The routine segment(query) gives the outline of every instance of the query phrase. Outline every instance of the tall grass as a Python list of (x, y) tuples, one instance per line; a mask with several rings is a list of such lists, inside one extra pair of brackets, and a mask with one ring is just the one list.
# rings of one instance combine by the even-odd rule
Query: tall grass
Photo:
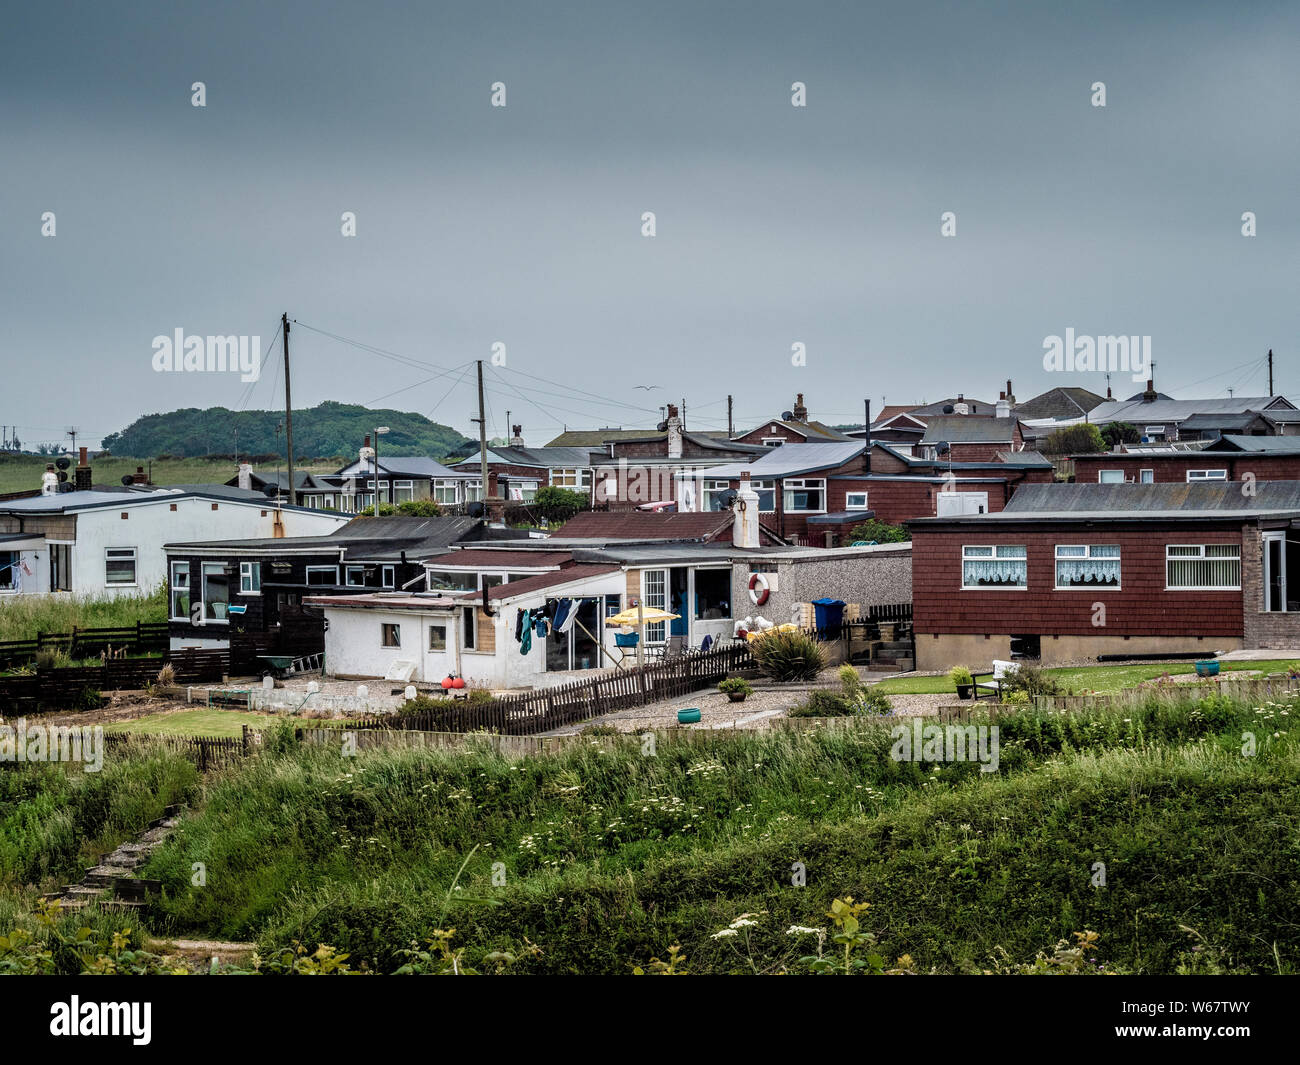
[[(999, 946), (1022, 958), (1084, 926), (1103, 931), (1110, 957), (1134, 971), (1173, 972), (1192, 955), (1183, 922), (1224, 947), (1226, 964), (1261, 972), (1273, 968), (1272, 940), (1293, 965), (1300, 938), (1287, 915), (1300, 900), (1293, 822), (1300, 792), (1296, 744), (1278, 728), (1281, 710), (1213, 700), (1161, 698), (1139, 707), (1066, 714), (1030, 711), (1001, 720), (1001, 772), (981, 775), (975, 763), (921, 764), (890, 759), (888, 724), (846, 730), (730, 736), (702, 744), (661, 744), (655, 757), (643, 757), (639, 743), (592, 745), (514, 762), (485, 751), (386, 750), (350, 758), (320, 747), (260, 758), (211, 786), (203, 809), (154, 854), (146, 871), (169, 886), (153, 916), (173, 931), (259, 937), (269, 944), (326, 942), (390, 970), (400, 949), (449, 924), (459, 929), (472, 960), (497, 947), (524, 952), (525, 938), (543, 949), (520, 964), (536, 971), (622, 972), (680, 942), (695, 971), (745, 970), (729, 942), (711, 938), (740, 912), (766, 911), (752, 938), (765, 966), (778, 965), (800, 948), (784, 931), (790, 924), (817, 925), (833, 897), (867, 897), (885, 951), (946, 972), (979, 968)], [(1246, 729), (1259, 735), (1260, 752), (1248, 759), (1239, 750)], [(193, 861), (207, 864), (207, 886), (189, 885)], [(1098, 860), (1110, 870), (1105, 890), (1089, 884)], [(791, 883), (796, 861), (806, 870), (806, 885)]]
[(0, 763), (0, 886), (45, 886), (81, 877), (83, 871), (120, 844), (136, 837), (171, 804), (190, 801), (197, 794), (198, 772), (192, 762), (178, 754), (151, 746), (124, 745), (107, 751), (100, 772), (88, 772), (74, 763)]
[(73, 628), (110, 628), (134, 626), (137, 622), (162, 622), (166, 620), (166, 591), (161, 587), (149, 595), (96, 598), (63, 596), (12, 596), (0, 601), (0, 641), (25, 640), (34, 638), (38, 632), (53, 633), (68, 633)]

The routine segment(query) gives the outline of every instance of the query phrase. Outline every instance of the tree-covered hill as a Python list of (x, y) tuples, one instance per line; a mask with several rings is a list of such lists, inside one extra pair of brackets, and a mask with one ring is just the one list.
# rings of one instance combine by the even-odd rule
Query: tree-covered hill
[[(221, 406), (205, 409), (190, 408), (140, 417), (128, 427), (103, 439), (103, 447), (115, 454), (156, 457), (162, 455), (185, 457), (213, 454), (267, 455), (284, 452), (283, 411), (232, 411)], [(464, 450), (473, 442), (451, 427), (433, 422), (420, 414), (327, 401), (314, 408), (293, 412), (294, 451), (299, 459), (354, 455), (377, 426), (387, 426), (392, 430), (381, 439), (381, 454), (418, 454), (440, 459)]]

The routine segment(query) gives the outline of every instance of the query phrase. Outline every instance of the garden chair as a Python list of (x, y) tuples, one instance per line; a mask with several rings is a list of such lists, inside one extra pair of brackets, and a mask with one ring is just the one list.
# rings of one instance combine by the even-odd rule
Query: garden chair
[[(1003, 681), (1011, 674), (1017, 671), (1019, 667), (1017, 663), (1007, 661), (993, 660), (993, 667), (992, 672), (974, 673), (972, 677), (975, 689), (974, 694), (976, 700), (983, 698), (994, 698), (1001, 701)], [(984, 677), (990, 678), (985, 681), (980, 680)]]

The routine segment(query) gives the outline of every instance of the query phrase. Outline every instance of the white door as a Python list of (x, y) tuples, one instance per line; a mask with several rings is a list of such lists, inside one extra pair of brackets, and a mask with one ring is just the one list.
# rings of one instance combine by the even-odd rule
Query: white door
[(937, 494), (936, 515), (940, 517), (988, 513), (988, 492), (942, 491)]

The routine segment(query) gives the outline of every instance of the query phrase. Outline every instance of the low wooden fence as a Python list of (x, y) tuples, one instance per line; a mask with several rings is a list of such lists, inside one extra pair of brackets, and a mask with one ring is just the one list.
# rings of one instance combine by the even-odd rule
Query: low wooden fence
[(219, 681), (229, 672), (227, 652), (219, 650), (185, 650), (170, 653), (164, 657), (138, 659), (110, 659), (98, 666), (58, 668), (38, 671), (30, 675), (0, 678), (0, 713), (6, 714), (43, 709), (92, 709), (99, 701), (92, 697), (104, 691), (142, 689), (156, 682), (159, 672), (166, 663), (172, 666), (177, 684), (191, 684)]
[(110, 649), (135, 654), (147, 654), (165, 652), (169, 643), (167, 623), (137, 623), (133, 626), (112, 628), (75, 628), (69, 633), (38, 633), (34, 639), (0, 642), (0, 667), (31, 662), (41, 650), (57, 650), (75, 658), (84, 658), (102, 654)]
[(507, 735), (534, 735), (601, 715), (682, 696), (713, 685), (729, 674), (754, 665), (747, 643), (736, 642), (705, 652), (690, 652), (642, 666), (602, 672), (591, 678), (529, 692), (481, 701), (450, 701), (433, 709), (412, 714), (367, 718), (357, 728), (455, 732), (486, 731)]
[(237, 764), (259, 745), (259, 737), (246, 728), (242, 737), (175, 736), (152, 734), (135, 734), (127, 732), (105, 732), (104, 741), (107, 750), (120, 749), (131, 745), (161, 747), (184, 755), (193, 759), (201, 772), (220, 767)]

